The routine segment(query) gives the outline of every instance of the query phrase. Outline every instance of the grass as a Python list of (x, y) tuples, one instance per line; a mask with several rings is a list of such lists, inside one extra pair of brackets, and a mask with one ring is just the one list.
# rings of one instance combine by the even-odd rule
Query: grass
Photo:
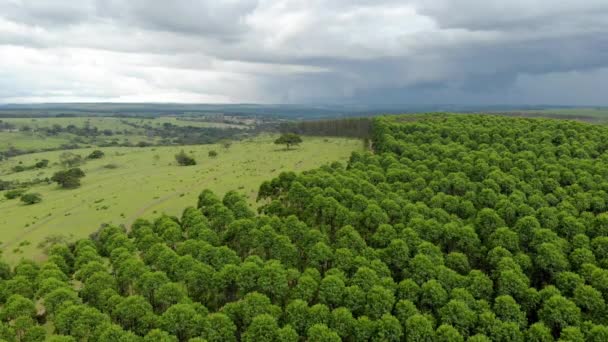
[(222, 123), (188, 120), (180, 120), (176, 117), (170, 116), (161, 116), (163, 117), (139, 118), (98, 117), (60, 117), (38, 118), (4, 118), (0, 119), (5, 122), (11, 123), (19, 127), (28, 126), (31, 128), (49, 128), (56, 124), (65, 127), (71, 124), (79, 127), (83, 127), (87, 124), (92, 127), (96, 127), (100, 130), (108, 129), (113, 131), (120, 130), (128, 130), (133, 131), (137, 129), (126, 123), (136, 124), (140, 126), (147, 124), (153, 126), (161, 126), (165, 123), (169, 123), (179, 126), (212, 127), (225, 128), (232, 127), (241, 128), (245, 126), (241, 125), (234, 125)]
[(583, 107), (579, 108), (550, 108), (535, 110), (528, 110), (506, 111), (511, 112), (515, 115), (534, 116), (554, 118), (562, 118), (603, 123), (608, 122), (608, 107), (602, 107), (594, 108), (590, 107)]
[(134, 144), (142, 141), (152, 143), (157, 141), (161, 138), (155, 137), (150, 138), (144, 135), (116, 135), (109, 137), (102, 137), (95, 139), (91, 138), (87, 139), (68, 133), (62, 133), (55, 136), (47, 136), (34, 132), (0, 132), (0, 151), (5, 151), (12, 147), (21, 150), (29, 151), (47, 149), (57, 149), (64, 145), (70, 145), (76, 143), (81, 147), (90, 146), (95, 146), (102, 143), (107, 143), (115, 139), (120, 143), (127, 142)]
[(73, 135), (69, 134), (62, 134), (51, 137), (44, 136), (44, 135), (31, 132), (0, 132), (0, 151), (8, 150), (11, 146), (21, 150), (30, 150), (48, 148), (58, 148), (62, 145), (69, 144)]
[[(194, 120), (180, 119), (170, 116), (165, 116), (156, 118), (127, 118), (105, 117), (75, 117), (23, 118), (0, 118), (1, 121), (13, 124), (19, 128), (29, 126), (33, 131), (0, 131), (0, 151), (7, 151), (11, 146), (17, 149), (27, 151), (59, 148), (63, 145), (77, 143), (82, 147), (91, 146), (116, 140), (121, 143), (127, 141), (134, 144), (143, 141), (152, 143), (161, 138), (146, 137), (146, 130), (140, 127), (147, 125), (160, 128), (165, 123), (181, 126), (226, 128), (248, 128), (247, 126)], [(110, 130), (114, 132), (114, 136), (100, 136), (96, 138), (91, 137), (87, 138), (64, 132), (54, 136), (47, 136), (35, 131), (39, 128), (49, 128), (56, 124), (65, 127), (71, 124), (82, 128), (87, 124), (101, 131)], [(135, 128), (127, 123), (135, 124), (141, 128)], [(123, 134), (126, 130), (129, 134)]]
[[(178, 216), (185, 207), (195, 205), (197, 197), (201, 190), (208, 188), (220, 194), (230, 190), (236, 190), (248, 196), (253, 207), (259, 185), (283, 171), (302, 171), (335, 161), (346, 161), (351, 152), (363, 148), (360, 140), (333, 138), (306, 138), (299, 148), (286, 151), (271, 142), (277, 137), (267, 135), (235, 143), (227, 150), (218, 145), (173, 146), (140, 148), (120, 147), (102, 148), (106, 155), (103, 159), (89, 161), (81, 167), (87, 173), (80, 188), (72, 190), (63, 190), (52, 184), (33, 187), (28, 191), (41, 193), (43, 202), (29, 206), (24, 205), (18, 200), (6, 200), (0, 192), (0, 227), (5, 259), (12, 263), (22, 258), (42, 259), (44, 255), (38, 245), (49, 236), (62, 236), (74, 238), (85, 237), (97, 229), (101, 223), (129, 224), (138, 217), (154, 217), (163, 213)], [(61, 150), (19, 156), (0, 163), (0, 178), (6, 180), (23, 180), (48, 177), (61, 168), (57, 163)], [(30, 165), (41, 159), (51, 160), (50, 168), (9, 174), (9, 169), (20, 162), (24, 165)], [(195, 157), (199, 165), (187, 167), (178, 167), (173, 156), (182, 149)], [(86, 157), (93, 149), (71, 150)], [(209, 150), (216, 150), (219, 155), (213, 159), (208, 156)]]
[(608, 108), (569, 108), (567, 109), (545, 109), (538, 111), (530, 111), (533, 112), (537, 112), (541, 113), (561, 115), (576, 116), (580, 115), (581, 116), (587, 116), (597, 118), (608, 119)]

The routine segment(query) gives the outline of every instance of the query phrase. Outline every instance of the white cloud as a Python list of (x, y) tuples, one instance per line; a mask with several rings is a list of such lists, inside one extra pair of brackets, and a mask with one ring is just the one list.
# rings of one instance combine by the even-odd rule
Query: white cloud
[[(224, 102), (303, 102), (312, 101), (345, 102), (372, 101), (427, 103), (440, 100), (448, 102), (473, 101), (484, 102), (563, 102), (565, 89), (589, 82), (606, 87), (608, 81), (594, 76), (608, 65), (608, 3), (603, 0), (558, 3), (547, 0), (486, 1), (476, 0), (410, 0), (280, 0), (172, 1), (166, 2), (102, 0), (52, 1), (6, 0), (0, 7), (0, 102), (88, 100), (95, 101)], [(559, 74), (561, 86), (535, 92), (545, 82), (556, 82), (550, 75)], [(594, 94), (583, 99), (597, 99), (601, 86), (588, 90)], [(517, 95), (525, 82), (528, 96)]]

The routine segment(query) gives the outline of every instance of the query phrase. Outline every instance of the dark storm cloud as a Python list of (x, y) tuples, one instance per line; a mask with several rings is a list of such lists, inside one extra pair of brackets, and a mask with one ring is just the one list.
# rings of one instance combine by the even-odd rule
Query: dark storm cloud
[(13, 21), (20, 22), (33, 26), (62, 26), (74, 24), (86, 19), (94, 12), (94, 3), (90, 1), (22, 1), (6, 0), (0, 4), (1, 16)]
[[(565, 1), (525, 0), (497, 1), (463, 0), (456, 1), (450, 0), (435, 0), (431, 1), (417, 1), (417, 7), (421, 14), (433, 17), (442, 28), (463, 28), (473, 30), (499, 30), (514, 31), (543, 28), (550, 29), (557, 29), (554, 25), (587, 28), (592, 24), (601, 24), (606, 25), (605, 17), (608, 13), (608, 4), (605, 0)], [(596, 22), (590, 24), (590, 20)]]
[(6, 77), (1, 86), (16, 84), (16, 89), (0, 92), (0, 102), (45, 98), (50, 100), (75, 99), (157, 100), (170, 101), (291, 102), (456, 103), (562, 103), (566, 100), (577, 103), (608, 104), (601, 94), (608, 82), (604, 76), (608, 63), (608, 1), (602, 0), (556, 2), (547, 0), (484, 1), (478, 0), (415, 0), (409, 1), (387, 0), (280, 0), (172, 1), (116, 0), (42, 1), (10, 0), (0, 3), (0, 73)]
[(182, 0), (172, 1), (158, 1), (153, 3), (145, 0), (133, 0), (129, 1), (115, 0), (104, 1), (97, 0), (97, 13), (100, 17), (109, 18), (118, 22), (146, 29), (181, 33), (190, 35), (213, 36), (220, 38), (235, 38), (247, 29), (242, 20), (257, 7), (257, 0), (233, 1), (186, 1)]

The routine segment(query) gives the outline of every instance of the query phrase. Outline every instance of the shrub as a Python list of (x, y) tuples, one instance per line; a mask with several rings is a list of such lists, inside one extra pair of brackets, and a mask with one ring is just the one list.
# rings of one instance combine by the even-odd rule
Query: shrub
[(15, 190), (10, 190), (5, 193), (4, 196), (8, 199), (14, 199), (19, 197), (28, 190), (26, 189), (13, 189)]
[(0, 180), (0, 191), (7, 190), (11, 187), (11, 182), (7, 181)]
[(51, 179), (52, 181), (56, 182), (63, 188), (75, 188), (80, 186), (80, 178), (84, 177), (85, 173), (79, 168), (73, 168), (68, 170), (56, 172)]
[(181, 152), (175, 155), (175, 158), (177, 162), (180, 166), (187, 166), (196, 165), (196, 163), (195, 159), (190, 156), (189, 156), (182, 150)]
[(80, 155), (69, 152), (65, 152), (60, 155), (60, 160), (61, 164), (65, 167), (73, 167), (79, 165), (83, 162), (83, 159)]
[(18, 166), (14, 166), (12, 169), (13, 172), (22, 172), (26, 170), (26, 167), (22, 165), (16, 165)]
[(26, 204), (29, 205), (35, 204), (41, 202), (42, 200), (42, 198), (40, 194), (38, 193), (29, 193), (21, 195), (21, 201)]
[(44, 168), (48, 166), (50, 160), (44, 159), (39, 161), (38, 162), (34, 164), (35, 168)]
[(104, 152), (100, 150), (93, 150), (87, 157), (87, 159), (99, 159), (104, 157)]
[(218, 153), (214, 150), (212, 150), (208, 152), (208, 156), (211, 157), (217, 157)]

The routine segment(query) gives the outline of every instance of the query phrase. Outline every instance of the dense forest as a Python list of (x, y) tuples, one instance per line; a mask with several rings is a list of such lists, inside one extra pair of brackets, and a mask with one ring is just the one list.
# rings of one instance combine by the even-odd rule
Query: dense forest
[(354, 118), (326, 120), (300, 121), (284, 122), (279, 125), (279, 131), (286, 133), (295, 133), (304, 135), (321, 136), (333, 136), (346, 137), (369, 138), (372, 132), (372, 126), (373, 118), (363, 117), (361, 118)]
[(154, 220), (139, 219), (128, 229), (105, 225), (89, 239), (49, 248), (48, 260), (40, 264), (25, 260), (13, 268), (4, 263), (0, 267), (0, 339), (15, 341), (347, 341), (608, 341), (608, 216), (608, 128), (568, 121), (473, 115), (433, 115), (410, 120), (400, 116), (375, 118), (372, 133), (374, 152), (354, 153), (347, 165), (336, 163), (300, 174), (286, 173), (259, 186), (260, 213), (253, 213), (243, 196), (231, 190), (221, 198), (204, 189), (195, 206), (186, 208), (180, 217), (161, 216)]

